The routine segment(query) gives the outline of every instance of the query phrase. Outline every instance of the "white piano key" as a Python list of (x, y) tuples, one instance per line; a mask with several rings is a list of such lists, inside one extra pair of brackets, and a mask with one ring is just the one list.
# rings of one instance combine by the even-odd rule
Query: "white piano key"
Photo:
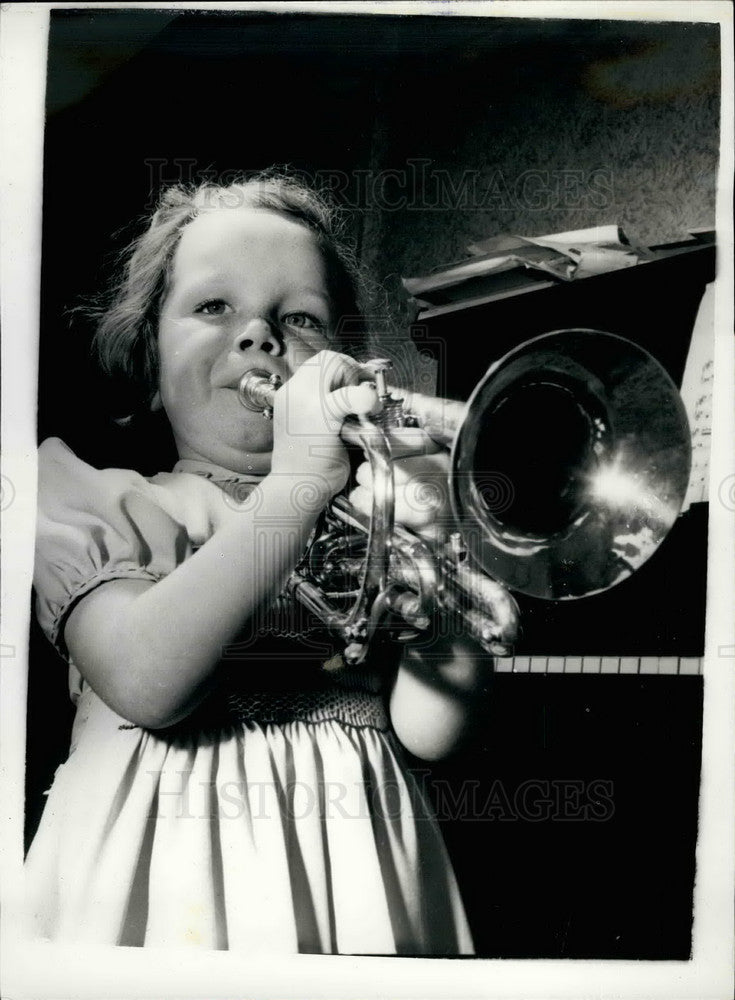
[(702, 675), (703, 670), (702, 659), (697, 657), (640, 657), (630, 656), (614, 657), (535, 656), (531, 657), (495, 657), (495, 670), (500, 673), (595, 674), (626, 674)]
[(679, 674), (692, 675), (698, 675), (702, 673), (702, 659), (698, 657), (683, 657), (679, 659)]
[(620, 663), (620, 657), (601, 657), (601, 663), (600, 672), (604, 674), (615, 674), (619, 673)]
[(513, 671), (514, 667), (514, 657), (496, 657), (495, 662), (495, 671), (504, 673)]

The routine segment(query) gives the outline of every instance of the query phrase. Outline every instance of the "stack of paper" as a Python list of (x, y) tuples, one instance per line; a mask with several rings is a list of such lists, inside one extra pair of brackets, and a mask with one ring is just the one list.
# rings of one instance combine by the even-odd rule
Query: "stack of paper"
[(472, 244), (467, 248), (472, 257), (439, 268), (424, 276), (403, 278), (403, 284), (409, 294), (426, 304), (440, 304), (527, 286), (549, 277), (566, 281), (632, 266), (648, 254), (646, 250), (631, 246), (620, 228), (616, 224), (588, 229), (532, 238), (512, 235), (497, 236)]

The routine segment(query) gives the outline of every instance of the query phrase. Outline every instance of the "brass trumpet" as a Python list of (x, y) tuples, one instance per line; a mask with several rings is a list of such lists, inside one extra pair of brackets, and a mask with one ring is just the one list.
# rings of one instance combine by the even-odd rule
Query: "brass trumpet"
[[(289, 581), (287, 591), (344, 641), (344, 661), (360, 664), (381, 630), (402, 641), (427, 631), (434, 615), (453, 615), (488, 654), (510, 656), (519, 630), (519, 612), (511, 590), (550, 600), (570, 600), (602, 592), (630, 577), (662, 543), (679, 514), (688, 486), (691, 457), (689, 426), (679, 393), (663, 367), (643, 349), (622, 337), (595, 330), (572, 329), (550, 332), (513, 349), (490, 367), (466, 403), (409, 393), (402, 399), (385, 382), (390, 363), (379, 359), (364, 366), (366, 377), (374, 379), (383, 410), (377, 417), (347, 417), (342, 430), (343, 439), (364, 449), (373, 474), (373, 507), (369, 520), (341, 495), (332, 500), (305, 555)], [(431, 542), (394, 523), (394, 486), (391, 444), (417, 427), (451, 452), (449, 484), (453, 521)], [(239, 397), (244, 406), (269, 414), (280, 381), (265, 371), (248, 371), (240, 382)]]

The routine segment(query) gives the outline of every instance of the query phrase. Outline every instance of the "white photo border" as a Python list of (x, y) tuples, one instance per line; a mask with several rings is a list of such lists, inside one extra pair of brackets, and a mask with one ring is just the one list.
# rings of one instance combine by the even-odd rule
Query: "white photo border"
[[(734, 542), (735, 450), (732, 185), (733, 169), (733, 20), (729, 2), (561, 2), (448, 2), (436, 3), (20, 3), (3, 5), (0, 59), (2, 78), (2, 253), (0, 273), (3, 339), (2, 450), (2, 659), (0, 679), (2, 842), (2, 898), (3, 996), (18, 998), (249, 997), (389, 997), (396, 998), (522, 997), (726, 998), (732, 996), (733, 904), (733, 766), (735, 686), (735, 546)], [(26, 679), (36, 486), (36, 412), (45, 74), (49, 11), (61, 8), (206, 10), (389, 14), (451, 16), (660, 20), (720, 23), (722, 35), (722, 108), (717, 220), (718, 254), (715, 318), (715, 372), (710, 491), (710, 523), (702, 767), (692, 959), (687, 962), (544, 960), (354, 958), (341, 956), (243, 957), (229, 953), (118, 948), (77, 949), (28, 941), (20, 927)]]

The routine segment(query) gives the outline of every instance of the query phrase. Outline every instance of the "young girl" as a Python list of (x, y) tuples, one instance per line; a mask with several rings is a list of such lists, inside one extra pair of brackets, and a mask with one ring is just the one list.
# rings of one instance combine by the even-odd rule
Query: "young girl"
[[(413, 753), (436, 757), (452, 747), (461, 730), (467, 693), (480, 684), (488, 664), (452, 655), (425, 663), (413, 650), (397, 673), (375, 663), (334, 673), (322, 668), (330, 649), (267, 627), (269, 610), (299, 559), (323, 507), (347, 482), (349, 466), (339, 433), (344, 416), (377, 408), (374, 386), (354, 383), (355, 361), (335, 350), (339, 317), (358, 315), (356, 271), (336, 232), (333, 212), (320, 197), (286, 178), (267, 175), (226, 188), (170, 189), (128, 258), (124, 278), (99, 323), (96, 345), (106, 371), (134, 379), (145, 406), (166, 411), (180, 457), (173, 470), (149, 478), (122, 469), (95, 470), (55, 438), (40, 446), (36, 587), (41, 627), (69, 663), (71, 693), (77, 707), (69, 759), (57, 773), (28, 861), (32, 933), (54, 940), (125, 945), (181, 946), (252, 951), (430, 955), (469, 954), (473, 949), (457, 887), (435, 820), (402, 760), (398, 738)], [(241, 406), (236, 389), (244, 372), (254, 368), (282, 377), (271, 422)]]

